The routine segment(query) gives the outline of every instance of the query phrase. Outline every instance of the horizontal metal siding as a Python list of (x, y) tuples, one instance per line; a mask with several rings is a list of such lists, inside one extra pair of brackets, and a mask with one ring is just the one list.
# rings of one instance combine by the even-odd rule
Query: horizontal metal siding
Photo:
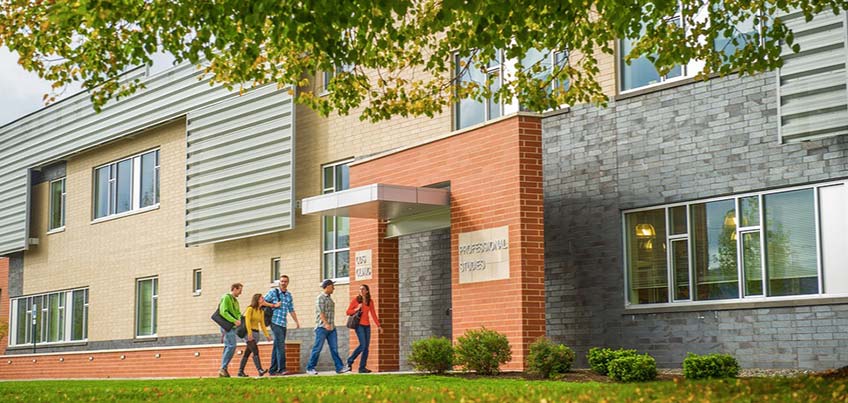
[[(211, 85), (200, 69), (190, 64), (182, 64), (166, 71), (144, 79), (145, 89), (119, 100), (108, 103), (100, 113), (95, 113), (86, 93), (79, 94), (6, 125), (0, 128), (0, 256), (26, 249), (27, 244), (29, 200), (27, 178), (29, 169), (120, 138), (183, 116), (190, 112), (239, 97), (239, 91), (230, 91), (219, 85)], [(145, 76), (144, 70), (138, 70), (128, 74), (126, 79)]]
[(293, 226), (292, 212), (293, 200), (293, 114), (292, 99), (287, 89), (278, 90), (273, 85), (255, 90), (247, 95), (188, 113), (187, 151), (186, 245), (195, 245), (239, 238), (289, 229)]
[(801, 52), (795, 53), (787, 46), (783, 46), (782, 55), (785, 64), (779, 71), (778, 89), (779, 97), (779, 134), (781, 142), (795, 142), (839, 135), (848, 134), (848, 71), (845, 66), (848, 61), (848, 52), (846, 48), (846, 14), (836, 15), (829, 11), (818, 15), (810, 22), (806, 22), (802, 13), (798, 12), (781, 17), (782, 21), (794, 31), (796, 43), (800, 46)]

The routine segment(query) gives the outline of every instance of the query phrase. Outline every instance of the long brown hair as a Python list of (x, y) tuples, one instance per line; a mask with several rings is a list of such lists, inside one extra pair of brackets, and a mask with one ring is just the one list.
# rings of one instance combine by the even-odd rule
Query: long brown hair
[[(366, 284), (361, 284), (361, 287), (365, 287), (366, 291), (365, 298), (365, 305), (366, 305), (370, 306), (371, 300), (370, 289), (368, 285)], [(357, 295), (357, 300), (359, 303), (363, 303), (363, 299), (361, 295), (359, 295), (358, 297)]]
[(262, 298), (262, 294), (258, 293), (252, 296), (250, 305), (249, 306), (254, 309), (258, 309), (259, 307), (260, 302), (260, 298)]

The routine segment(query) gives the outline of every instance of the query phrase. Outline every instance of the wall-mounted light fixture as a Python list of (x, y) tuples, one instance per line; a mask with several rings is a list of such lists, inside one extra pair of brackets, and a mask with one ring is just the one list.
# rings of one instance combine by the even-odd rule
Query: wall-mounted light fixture
[(655, 231), (654, 227), (650, 224), (637, 224), (635, 228), (635, 233), (638, 238), (647, 238), (655, 236)]

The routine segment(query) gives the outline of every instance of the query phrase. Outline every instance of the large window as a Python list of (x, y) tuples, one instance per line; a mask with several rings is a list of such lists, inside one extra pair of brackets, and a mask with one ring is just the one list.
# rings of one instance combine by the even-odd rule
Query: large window
[[(349, 276), (349, 217), (323, 217), (322, 224), (322, 254), (323, 279), (342, 279), (346, 280)], [(349, 189), (349, 172), (348, 165), (349, 161), (323, 166), (323, 194)]]
[(96, 219), (154, 206), (159, 203), (159, 149), (148, 152), (105, 165), (95, 169), (94, 219)]
[(832, 295), (848, 293), (848, 287), (837, 283), (846, 277), (844, 266), (848, 253), (838, 240), (845, 238), (838, 228), (844, 229), (848, 223), (848, 216), (838, 206), (848, 199), (848, 185), (841, 183), (803, 187), (628, 211), (624, 213), (625, 251), (627, 286), (627, 304), (634, 305), (690, 302), (695, 301), (759, 300), (777, 297), (795, 297), (807, 295)]
[[(88, 300), (88, 289), (78, 289), (16, 298), (11, 299), (11, 312), (9, 337), (9, 345), (14, 346), (31, 345), (34, 339), (36, 344), (49, 343), (60, 343), (87, 340)], [(35, 318), (35, 328), (33, 328), (33, 318)]]
[[(479, 86), (486, 85), (487, 80), (491, 80), (490, 87), (492, 92), (497, 91), (503, 83), (503, 65), (502, 52), (498, 51), (495, 57), (484, 69), (474, 63), (470, 58), (457, 55), (455, 61), (456, 75), (462, 83), (475, 83)], [(482, 100), (466, 98), (459, 101), (455, 110), (455, 129), (461, 129), (503, 116), (503, 104), (493, 98)]]
[(136, 337), (151, 337), (156, 336), (157, 330), (157, 320), (158, 278), (154, 277), (137, 280), (136, 295)]
[(56, 230), (64, 227), (65, 223), (65, 218), (66, 186), (66, 181), (64, 177), (50, 182), (49, 219), (48, 230)]

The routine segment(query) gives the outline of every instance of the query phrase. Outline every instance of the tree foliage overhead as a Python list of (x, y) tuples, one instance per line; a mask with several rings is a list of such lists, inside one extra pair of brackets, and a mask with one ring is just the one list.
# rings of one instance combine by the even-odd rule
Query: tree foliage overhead
[[(613, 54), (616, 38), (640, 38), (629, 57), (649, 56), (662, 74), (693, 59), (706, 63), (701, 75), (752, 74), (780, 66), (780, 43), (793, 45), (793, 34), (776, 16), (798, 9), (809, 19), (822, 10), (848, 10), (847, 0), (593, 0), (524, 1), (482, 0), (246, 0), (0, 0), (0, 43), (19, 53), (21, 66), (53, 82), (56, 89), (80, 80), (97, 108), (112, 98), (127, 95), (138, 89), (138, 82), (122, 82), (117, 79), (130, 68), (150, 63), (153, 52), (168, 52), (179, 62), (188, 61), (204, 67), (214, 81), (236, 89), (276, 82), (279, 86), (298, 84), (298, 101), (324, 114), (334, 110), (344, 114), (361, 107), (361, 118), (375, 121), (397, 116), (433, 116), (462, 97), (518, 99), (525, 108), (540, 111), (564, 104), (606, 101), (598, 82), (600, 54)], [(500, 87), (458, 79), (458, 73), (489, 63), (501, 48), (511, 72)], [(514, 66), (531, 49), (568, 50), (567, 62), (555, 65), (551, 74), (539, 76), (540, 64)], [(737, 53), (726, 53), (712, 45), (717, 38), (732, 36), (739, 26), (753, 19), (757, 31), (741, 39)], [(334, 76), (324, 97), (317, 81), (318, 72), (336, 70), (340, 66), (350, 66)], [(568, 80), (568, 87), (550, 90), (553, 80)], [(470, 57), (471, 61), (455, 64), (454, 54)]]

